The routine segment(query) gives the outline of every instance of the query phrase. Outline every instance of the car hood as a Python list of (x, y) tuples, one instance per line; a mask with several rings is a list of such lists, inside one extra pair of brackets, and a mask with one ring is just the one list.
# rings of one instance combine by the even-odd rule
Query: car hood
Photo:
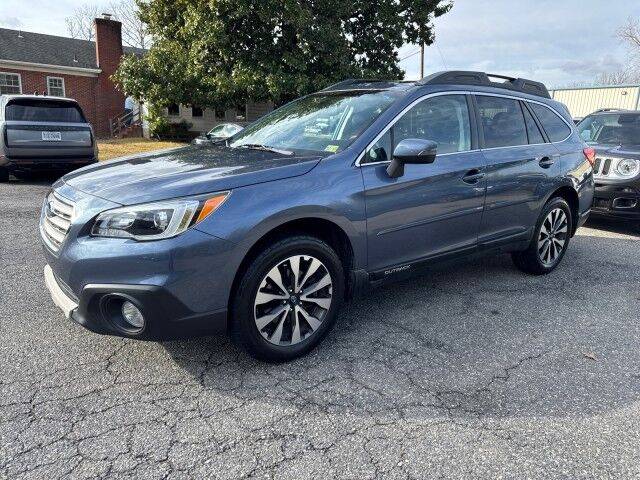
[(636, 159), (640, 160), (640, 145), (626, 145), (616, 146), (592, 145), (596, 151), (598, 156), (604, 156), (609, 155), (616, 158), (627, 158)]
[(123, 205), (128, 205), (231, 189), (249, 185), (303, 175), (315, 167), (322, 156), (288, 156), (272, 152), (246, 149), (232, 149), (225, 146), (211, 145), (192, 145), (164, 151), (133, 156), (95, 164), (65, 175), (61, 181), (78, 190)]

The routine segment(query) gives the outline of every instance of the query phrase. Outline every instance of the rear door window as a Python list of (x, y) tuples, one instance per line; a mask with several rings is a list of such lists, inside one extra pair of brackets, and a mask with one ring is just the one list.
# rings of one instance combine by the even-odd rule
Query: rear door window
[(523, 111), (529, 140), (529, 144), (540, 144), (545, 143), (544, 138), (540, 130), (533, 117), (527, 108), (523, 105)]
[(77, 123), (85, 123), (86, 121), (80, 108), (76, 104), (69, 102), (57, 102), (44, 100), (30, 99), (14, 100), (6, 106), (5, 116), (6, 120), (33, 122), (54, 122)]
[(478, 109), (480, 114), (485, 143), (484, 148), (495, 148), (524, 145), (528, 145), (528, 140), (524, 117), (519, 101), (508, 98), (476, 95)]
[(570, 135), (571, 130), (563, 120), (549, 108), (538, 104), (531, 104), (532, 109), (542, 125), (548, 136), (552, 142), (559, 142), (565, 140)]

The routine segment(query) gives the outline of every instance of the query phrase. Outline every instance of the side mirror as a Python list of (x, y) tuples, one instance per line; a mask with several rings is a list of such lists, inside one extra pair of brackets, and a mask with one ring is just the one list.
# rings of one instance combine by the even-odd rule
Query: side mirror
[(437, 145), (434, 141), (419, 139), (404, 139), (396, 147), (393, 153), (393, 158), (387, 170), (387, 174), (392, 178), (400, 177), (404, 175), (404, 164), (429, 164), (434, 162), (437, 154)]

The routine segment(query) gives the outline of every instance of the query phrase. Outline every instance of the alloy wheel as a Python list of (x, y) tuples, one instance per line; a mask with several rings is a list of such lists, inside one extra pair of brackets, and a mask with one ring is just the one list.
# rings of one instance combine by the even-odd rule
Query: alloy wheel
[(298, 344), (311, 336), (319, 329), (331, 306), (332, 300), (332, 281), (331, 274), (323, 263), (315, 257), (307, 255), (294, 255), (280, 262), (267, 273), (260, 284), (254, 302), (254, 318), (257, 329), (264, 338), (271, 343), (280, 346), (290, 346)]
[(541, 261), (547, 267), (552, 266), (557, 260), (563, 251), (567, 240), (568, 230), (568, 221), (567, 216), (563, 209), (559, 208), (554, 208), (547, 216), (542, 224), (538, 240), (538, 254)]

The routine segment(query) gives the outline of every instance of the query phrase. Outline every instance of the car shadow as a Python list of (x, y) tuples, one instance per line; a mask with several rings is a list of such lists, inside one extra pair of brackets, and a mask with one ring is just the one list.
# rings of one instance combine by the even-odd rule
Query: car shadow
[(54, 183), (60, 178), (61, 174), (45, 173), (29, 173), (18, 177), (11, 175), (9, 181), (9, 185), (18, 185), (41, 186), (50, 186)]
[[(640, 345), (640, 327), (636, 319), (640, 301), (639, 291), (624, 286), (640, 284), (640, 256), (621, 259), (601, 254), (607, 251), (619, 253), (638, 248), (633, 239), (579, 236), (575, 238), (562, 266), (550, 275), (539, 277), (524, 275), (515, 269), (507, 255), (438, 267), (418, 277), (372, 290), (365, 296), (344, 305), (336, 326), (322, 344), (307, 356), (287, 364), (268, 364), (255, 361), (234, 347), (226, 337), (212, 337), (186, 341), (166, 342), (162, 345), (178, 365), (198, 380), (206, 393), (238, 403), (251, 399), (264, 402), (274, 408), (286, 408), (293, 405), (318, 411), (432, 422), (443, 418), (485, 423), (507, 417), (530, 417), (587, 416), (640, 400), (640, 358), (636, 353)], [(615, 295), (601, 295), (615, 286), (620, 287)]]
[(585, 225), (585, 227), (595, 229), (634, 236), (640, 236), (640, 221), (635, 223), (627, 221), (596, 217), (591, 217)]

